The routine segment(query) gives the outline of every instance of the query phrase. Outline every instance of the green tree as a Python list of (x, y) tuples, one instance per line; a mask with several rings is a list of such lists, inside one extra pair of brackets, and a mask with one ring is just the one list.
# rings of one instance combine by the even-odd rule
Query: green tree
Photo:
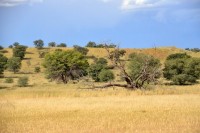
[(19, 71), (21, 67), (21, 59), (18, 57), (12, 57), (10, 58), (9, 58), (7, 62), (7, 66), (8, 70), (14, 72), (15, 73)]
[[(169, 56), (165, 62), (165, 67), (163, 70), (163, 74), (166, 79), (171, 80), (174, 84), (179, 85), (191, 84), (196, 82), (196, 80), (200, 78), (200, 59), (198, 58), (193, 58), (190, 56), (184, 53), (176, 53), (178, 54), (173, 54)], [(174, 58), (171, 58), (172, 57)]]
[(3, 73), (6, 68), (7, 60), (8, 60), (7, 57), (6, 57), (1, 54), (0, 55), (0, 74), (4, 74)]
[(101, 82), (105, 82), (114, 80), (115, 76), (114, 78), (114, 73), (110, 70), (103, 69), (99, 74), (99, 78)]
[(97, 59), (96, 59), (94, 63), (90, 65), (89, 69), (88, 70), (89, 75), (91, 76), (94, 81), (95, 79), (95, 82), (99, 82), (100, 80), (99, 73), (100, 75), (101, 71), (107, 69), (107, 60), (103, 58), (99, 58)]
[[(138, 54), (134, 53), (129, 55), (129, 59), (130, 61), (128, 65), (128, 74), (131, 79), (131, 81), (135, 83), (136, 88), (140, 88), (144, 86), (145, 84), (149, 84), (150, 82), (154, 82), (160, 77), (161, 73), (160, 69), (161, 65), (160, 61), (152, 56), (147, 55), (143, 54)], [(126, 75), (125, 78), (127, 78)]]
[(86, 75), (87, 74), (86, 71), (89, 65), (85, 57), (80, 53), (76, 51), (72, 50), (68, 51), (55, 51), (54, 53), (50, 53), (45, 56), (45, 59), (43, 64), (46, 69), (46, 71), (47, 77), (53, 80), (61, 80), (62, 82), (66, 84), (70, 80), (74, 80)]
[(55, 47), (56, 45), (56, 43), (55, 42), (52, 42), (48, 43), (48, 46), (51, 47)]
[(96, 47), (96, 43), (91, 41), (87, 43), (86, 47)]
[(4, 47), (0, 45), (0, 50), (3, 50), (4, 48)]
[(23, 59), (25, 55), (27, 47), (22, 45), (18, 45), (14, 47), (13, 50), (13, 57), (20, 57), (18, 58)]
[(20, 43), (19, 42), (15, 42), (14, 41), (13, 46), (17, 47), (16, 46), (20, 45)]
[(9, 45), (9, 48), (13, 48), (13, 45)]
[(87, 48), (76, 45), (72, 46), (74, 47), (74, 50), (79, 52), (83, 54), (83, 55), (87, 55), (87, 54), (89, 50)]
[(56, 46), (58, 47), (67, 47), (67, 44), (65, 43), (60, 43), (60, 44)]
[(36, 48), (40, 49), (43, 48), (44, 44), (43, 40), (39, 39), (40, 40), (36, 40), (33, 42)]

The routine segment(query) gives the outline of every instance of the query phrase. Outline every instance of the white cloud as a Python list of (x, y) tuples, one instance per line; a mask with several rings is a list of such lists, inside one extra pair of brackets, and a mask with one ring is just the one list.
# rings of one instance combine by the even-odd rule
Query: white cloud
[(40, 3), (44, 1), (42, 0), (0, 0), (0, 6), (9, 7), (11, 7), (23, 4), (29, 4)]

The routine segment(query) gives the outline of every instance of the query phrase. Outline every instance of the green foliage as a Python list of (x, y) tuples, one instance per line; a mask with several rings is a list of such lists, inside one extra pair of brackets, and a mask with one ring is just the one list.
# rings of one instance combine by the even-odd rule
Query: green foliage
[(97, 44), (94, 42), (91, 41), (87, 43), (86, 47), (99, 48), (105, 48), (103, 47), (112, 48), (116, 48), (116, 45), (112, 44), (107, 45), (109, 44)]
[(135, 82), (136, 86), (140, 86), (141, 87), (146, 83), (155, 82), (161, 75), (160, 69), (161, 65), (160, 61), (152, 56), (147, 55), (143, 54), (138, 54), (134, 53), (129, 55), (129, 59), (130, 61), (128, 65), (128, 73), (132, 80)]
[(190, 48), (192, 49), (189, 48), (184, 49), (189, 51), (196, 52), (200, 52), (200, 48)]
[(74, 50), (79, 52), (84, 55), (88, 55), (87, 54), (89, 50), (86, 48), (76, 45), (72, 46), (74, 47)]
[(8, 59), (7, 63), (6, 67), (7, 65), (8, 70), (14, 72), (14, 73), (18, 72), (21, 67), (21, 59), (18, 57), (12, 57)]
[(18, 58), (23, 59), (25, 55), (27, 47), (22, 45), (18, 45), (14, 47), (13, 50), (13, 57), (20, 57)]
[(61, 43), (56, 46), (58, 47), (67, 47), (67, 44), (65, 43)]
[(39, 73), (41, 71), (40, 67), (35, 67), (34, 71), (37, 73)]
[(18, 80), (18, 86), (21, 87), (26, 87), (28, 84), (28, 79), (29, 81), (28, 77), (20, 77)]
[(40, 49), (43, 48), (44, 44), (43, 40), (39, 39), (40, 40), (36, 40), (33, 42), (36, 48)]
[(7, 57), (3, 56), (5, 55), (0, 54), (0, 74), (4, 74), (3, 73), (6, 68), (7, 60), (8, 60)]
[(86, 71), (89, 65), (85, 57), (80, 53), (76, 51), (72, 50), (68, 51), (55, 51), (55, 52), (50, 54), (50, 53), (45, 56), (45, 59), (43, 64), (46, 69), (46, 71), (47, 77), (53, 80), (60, 80), (64, 83), (66, 83), (70, 80), (74, 80), (86, 75), (87, 74)]
[(91, 64), (88, 70), (89, 74), (92, 78), (94, 80), (96, 81), (94, 82), (99, 82), (100, 80), (99, 74), (100, 74), (102, 70), (106, 70), (108, 66), (107, 65), (107, 60), (103, 58), (100, 58), (96, 60), (95, 61), (93, 64)]
[(105, 82), (114, 80), (115, 76), (114, 78), (114, 73), (110, 70), (103, 69), (99, 74), (99, 78), (101, 82)]
[(91, 41), (87, 43), (86, 47), (96, 47), (96, 43)]
[(0, 45), (0, 50), (3, 50), (4, 48), (4, 47)]
[(13, 45), (9, 45), (8, 49), (9, 48), (13, 48)]
[[(183, 56), (183, 55), (176, 58), (167, 58), (167, 59), (165, 63), (165, 68), (163, 70), (163, 74), (166, 79), (171, 80), (172, 80), (173, 83), (179, 85), (191, 84), (196, 82), (196, 80), (200, 78), (200, 59), (198, 58), (193, 58), (187, 55)], [(168, 56), (171, 57), (175, 55), (173, 55)], [(181, 54), (176, 54), (179, 55)]]
[(11, 78), (6, 78), (5, 81), (5, 83), (13, 83), (15, 81)]
[(191, 56), (190, 56), (185, 53), (175, 53), (177, 54), (172, 54), (167, 57), (167, 60), (178, 59), (184, 59), (191, 58)]
[(15, 42), (14, 41), (13, 46), (17, 47), (16, 46), (20, 45), (20, 43), (19, 42)]
[(48, 46), (51, 47), (55, 47), (56, 45), (56, 43), (55, 42), (52, 42), (48, 43)]

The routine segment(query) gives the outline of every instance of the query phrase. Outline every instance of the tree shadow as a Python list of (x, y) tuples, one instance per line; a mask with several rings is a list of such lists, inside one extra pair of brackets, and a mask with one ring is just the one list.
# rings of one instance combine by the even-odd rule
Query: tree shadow
[(25, 58), (22, 60), (31, 60), (31, 58)]
[(35, 54), (31, 52), (30, 52), (26, 52), (26, 54)]
[(0, 85), (0, 90), (7, 89), (9, 87), (1, 86)]

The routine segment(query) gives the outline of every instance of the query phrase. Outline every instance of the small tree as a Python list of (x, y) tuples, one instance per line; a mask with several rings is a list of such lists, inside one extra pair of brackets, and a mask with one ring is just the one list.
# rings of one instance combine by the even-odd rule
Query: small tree
[(28, 77), (20, 77), (18, 80), (18, 86), (21, 87), (26, 87), (28, 84)]
[(40, 40), (36, 40), (33, 42), (36, 48), (41, 49), (43, 48), (44, 44), (43, 40), (39, 39)]
[(56, 46), (58, 47), (67, 47), (67, 44), (65, 43), (60, 43), (60, 44)]
[(13, 46), (17, 47), (16, 46), (20, 45), (20, 43), (19, 42), (15, 42), (14, 41)]
[(72, 46), (74, 47), (74, 50), (79, 52), (83, 54), (83, 55), (87, 55), (87, 54), (89, 50), (87, 48), (76, 45)]
[(6, 68), (7, 60), (8, 60), (7, 57), (6, 57), (1, 54), (0, 55), (0, 74), (4, 74), (3, 73)]
[(21, 59), (18, 57), (10, 57), (12, 58), (8, 59), (7, 63), (7, 67), (9, 71), (11, 71), (15, 73), (19, 71), (21, 67)]
[(52, 42), (48, 43), (48, 46), (51, 47), (55, 47), (56, 45), (56, 43), (55, 42)]
[(24, 58), (26, 51), (27, 47), (22, 45), (18, 45), (14, 47), (13, 50), (13, 57), (18, 57), (22, 60)]
[(100, 74), (102, 70), (107, 69), (107, 60), (103, 58), (100, 58), (96, 60), (95, 61), (93, 64), (91, 64), (88, 70), (89, 74), (92, 78), (94, 80), (96, 81), (94, 82), (99, 82), (100, 80), (99, 74)]
[(68, 51), (55, 51), (54, 53), (50, 53), (45, 56), (45, 59), (43, 64), (46, 69), (46, 71), (47, 77), (53, 80), (60, 80), (64, 83), (66, 84), (70, 80), (74, 80), (86, 75), (87, 74), (86, 71), (89, 65), (85, 57), (80, 53), (76, 51), (72, 50)]
[(114, 80), (115, 76), (114, 78), (114, 73), (110, 70), (103, 69), (99, 74), (99, 78), (101, 82), (105, 82)]
[(96, 43), (91, 41), (87, 43), (86, 47), (96, 47)]
[(13, 45), (9, 45), (8, 49), (9, 48), (13, 48)]

